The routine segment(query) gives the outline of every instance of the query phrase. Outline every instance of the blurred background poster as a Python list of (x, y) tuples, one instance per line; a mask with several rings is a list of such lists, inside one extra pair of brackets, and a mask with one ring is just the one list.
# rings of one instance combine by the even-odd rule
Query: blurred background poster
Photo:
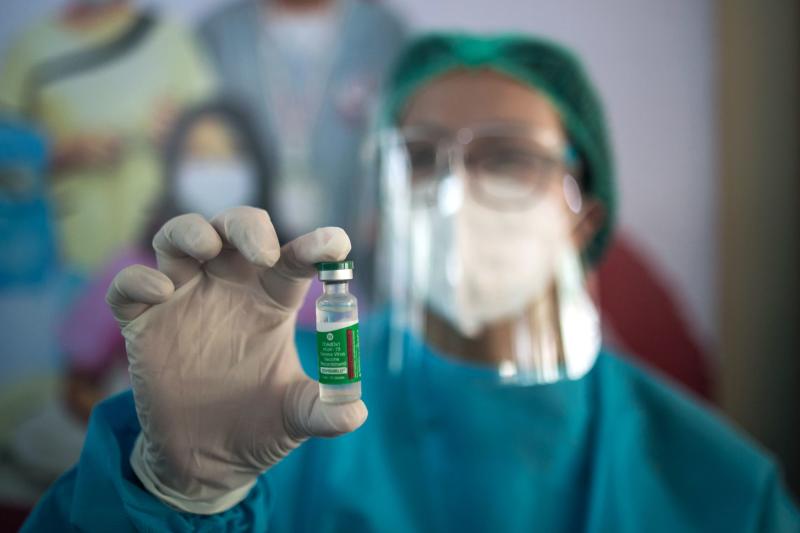
[[(368, 176), (360, 173), (360, 155), (381, 84), (394, 56), (411, 33), (435, 29), (527, 32), (551, 38), (576, 50), (601, 91), (610, 125), (619, 183), (619, 232), (596, 280), (608, 343), (674, 380), (704, 401), (713, 402), (779, 457), (795, 490), (800, 479), (799, 433), (798, 248), (798, 6), (791, 2), (612, 0), (519, 1), (396, 0), (384, 2), (336, 1), (320, 14), (312, 0), (270, 3), (220, 0), (6, 2), (0, 21), (0, 335), (0, 504), (10, 525), (24, 515), (45, 487), (77, 458), (88, 413), (95, 401), (126, 385), (124, 349), (114, 323), (102, 309), (105, 289), (116, 271), (129, 264), (154, 262), (147, 244), (154, 228), (168, 217), (187, 210), (208, 214), (242, 202), (268, 208), (289, 239), (319, 225), (340, 225), (365, 243), (370, 235), (356, 220), (324, 211), (323, 190), (346, 194)], [(371, 250), (357, 246), (353, 252), (367, 258)]]

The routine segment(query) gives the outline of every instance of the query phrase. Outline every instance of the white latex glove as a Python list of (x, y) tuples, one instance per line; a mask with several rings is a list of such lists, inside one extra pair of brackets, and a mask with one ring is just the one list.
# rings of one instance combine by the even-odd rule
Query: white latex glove
[(187, 512), (210, 514), (224, 511), (244, 499), (258, 476), (311, 436), (336, 436), (358, 429), (368, 414), (362, 401), (339, 405), (320, 403), (318, 383), (306, 376), (300, 365), (294, 340), (296, 312), (308, 289), (315, 262), (344, 260), (351, 247), (346, 233), (338, 228), (320, 228), (279, 248), (275, 231), (265, 210), (237, 206), (208, 221), (196, 214), (182, 215), (167, 222), (153, 239), (159, 270), (134, 265), (117, 274), (106, 296), (125, 337), (134, 397), (142, 430), (131, 456), (131, 466), (146, 488), (164, 501)]

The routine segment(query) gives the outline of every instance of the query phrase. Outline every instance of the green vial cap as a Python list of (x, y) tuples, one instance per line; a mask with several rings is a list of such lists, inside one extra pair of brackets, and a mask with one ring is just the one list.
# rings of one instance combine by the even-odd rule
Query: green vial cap
[(347, 270), (352, 270), (354, 265), (353, 260), (344, 260), (346, 261), (330, 262), (320, 262), (315, 264), (316, 269), (321, 272), (324, 271)]
[(315, 266), (318, 272), (318, 276), (321, 281), (348, 281), (353, 279), (353, 268), (354, 264), (352, 260), (344, 260), (346, 261), (330, 262), (324, 262), (316, 263)]

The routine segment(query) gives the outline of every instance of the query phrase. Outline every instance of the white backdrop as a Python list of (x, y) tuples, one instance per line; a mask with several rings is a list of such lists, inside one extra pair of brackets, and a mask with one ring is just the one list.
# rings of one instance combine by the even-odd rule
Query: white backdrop
[[(716, 257), (716, 172), (714, 9), (713, 0), (558, 0), (394, 0), (390, 3), (417, 29), (460, 28), (482, 31), (525, 31), (547, 36), (569, 45), (582, 56), (606, 103), (616, 153), (620, 185), (620, 222), (661, 269), (677, 291), (681, 305), (697, 327), (698, 335), (712, 347), (716, 345), (715, 287)], [(64, 0), (3, 0), (0, 21), (0, 54), (4, 53), (13, 33), (44, 13), (64, 4)], [(161, 6), (170, 12), (191, 22), (225, 0), (151, 0), (143, 3)]]

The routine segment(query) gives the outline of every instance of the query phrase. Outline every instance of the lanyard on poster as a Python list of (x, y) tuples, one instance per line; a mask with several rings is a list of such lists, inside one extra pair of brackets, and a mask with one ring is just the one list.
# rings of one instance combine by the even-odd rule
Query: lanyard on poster
[(268, 101), (267, 109), (271, 117), (278, 143), (284, 156), (296, 160), (292, 162), (284, 161), (284, 165), (294, 166), (300, 161), (308, 161), (313, 129), (323, 107), (323, 103), (332, 78), (335, 61), (338, 55), (341, 42), (340, 30), (342, 23), (344, 6), (339, 2), (334, 2), (329, 23), (330, 34), (325, 46), (320, 46), (322, 53), (311, 61), (287, 48), (285, 43), (278, 42), (276, 37), (270, 30), (269, 21), (265, 21), (266, 29), (262, 35), (260, 50), (263, 62), (265, 86), (265, 94)]
[(32, 116), (35, 111), (38, 96), (43, 87), (64, 79), (98, 68), (113, 62), (132, 50), (148, 35), (155, 25), (156, 20), (152, 13), (147, 12), (139, 15), (120, 33), (114, 36), (108, 41), (46, 60), (34, 67), (26, 80), (26, 91), (27, 99), (24, 105), (24, 109), (27, 116)]

